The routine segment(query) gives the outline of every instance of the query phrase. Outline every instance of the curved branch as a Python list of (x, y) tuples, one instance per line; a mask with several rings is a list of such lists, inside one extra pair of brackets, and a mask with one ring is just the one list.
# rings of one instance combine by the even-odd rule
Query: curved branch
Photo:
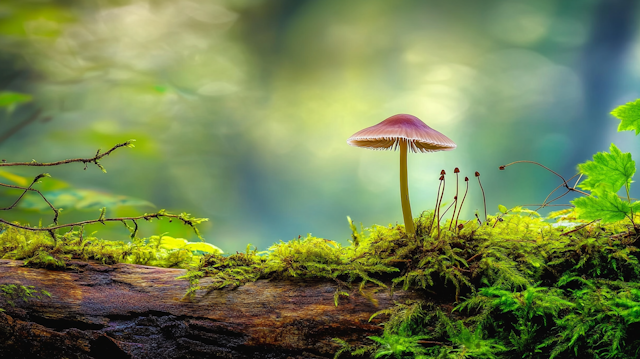
[[(153, 219), (168, 218), (170, 222), (174, 217), (192, 228), (197, 236), (202, 239), (196, 225), (209, 219), (203, 218), (193, 218), (188, 213), (174, 214), (166, 213), (164, 209), (158, 212), (134, 217), (105, 218), (106, 208), (101, 209), (100, 215), (97, 219), (81, 221), (62, 225), (58, 224), (58, 217), (61, 209), (56, 209), (50, 201), (39, 191), (31, 187), (39, 180), (50, 175), (45, 173), (36, 176), (28, 187), (24, 187), (0, 183), (0, 186), (10, 188), (23, 190), (23, 193), (15, 200), (13, 204), (5, 208), (0, 208), (0, 210), (9, 210), (14, 208), (24, 197), (28, 191), (33, 191), (39, 194), (43, 199), (55, 213), (53, 226), (44, 227), (33, 227), (17, 223), (13, 223), (0, 218), (0, 223), (12, 227), (30, 231), (38, 232), (47, 231), (55, 242), (57, 239), (55, 231), (64, 228), (70, 228), (79, 227), (82, 229), (85, 225), (99, 223), (105, 224), (105, 222), (122, 222), (131, 232), (131, 238), (135, 238), (138, 231), (138, 220), (145, 220), (149, 221)], [(104, 172), (106, 172), (104, 168), (99, 162), (103, 157), (107, 156), (120, 147), (133, 147), (132, 142), (136, 140), (130, 140), (114, 146), (102, 154), (99, 149), (93, 158), (85, 158), (69, 159), (61, 161), (45, 163), (35, 162), (14, 162), (8, 163), (3, 160), (0, 163), (0, 167), (13, 166), (54, 166), (76, 162), (80, 162), (85, 164), (85, 170), (89, 163), (93, 163), (97, 166)], [(133, 222), (133, 227), (128, 225), (127, 221)]]
[(545, 169), (554, 174), (563, 180), (563, 185), (568, 188), (570, 188), (565, 178), (556, 172), (545, 166), (537, 162), (533, 161), (523, 160), (519, 160), (521, 161), (517, 161), (507, 164), (508, 165), (503, 165), (499, 167), (500, 170), (504, 170), (505, 168), (518, 163), (528, 163), (532, 164), (537, 165)]
[(109, 155), (115, 150), (121, 147), (133, 147), (132, 142), (136, 140), (130, 140), (125, 142), (117, 144), (107, 151), (101, 154), (99, 149), (95, 156), (91, 158), (83, 158), (69, 159), (60, 161), (44, 163), (35, 161), (29, 162), (1, 162), (0, 167), (17, 166), (33, 166), (37, 167), (52, 166), (56, 166), (69, 163), (80, 162), (85, 164), (85, 170), (88, 163), (93, 163), (97, 166), (104, 172), (106, 172), (102, 166), (97, 162), (104, 157)]
[(49, 177), (49, 175), (45, 173), (46, 174), (41, 174), (36, 177), (28, 187), (24, 187), (0, 183), (0, 186), (16, 189), (24, 190), (24, 192), (17, 198), (13, 204), (8, 207), (0, 208), (0, 210), (11, 210), (23, 199), (25, 195), (28, 191), (32, 191), (38, 193), (47, 204), (54, 212), (54, 217), (53, 221), (57, 226), (58, 220), (60, 210), (55, 208), (46, 198), (39, 190), (32, 188), (33, 185), (40, 179), (45, 177)]
[(196, 234), (200, 237), (200, 235), (195, 225), (204, 221), (208, 221), (208, 218), (192, 218), (188, 215), (183, 213), (178, 215), (174, 214), (166, 213), (163, 211), (160, 212), (133, 217), (103, 218), (88, 220), (66, 224), (52, 226), (50, 227), (32, 227), (14, 223), (8, 221), (0, 218), (0, 223), (13, 227), (25, 230), (34, 231), (46, 231), (50, 233), (55, 230), (72, 227), (81, 226), (92, 224), (108, 222), (120, 222), (131, 221), (135, 223), (138, 220), (146, 220), (148, 221), (153, 219), (168, 218), (172, 219), (174, 218), (178, 219), (187, 225), (193, 228)]
[[(510, 163), (506, 165), (499, 166), (499, 170), (504, 170), (508, 167), (515, 164), (520, 163), (528, 163), (532, 164), (537, 165), (545, 169), (559, 177), (562, 181), (564, 182), (551, 192), (547, 198), (560, 187), (563, 186), (569, 191), (577, 192), (584, 195), (589, 196), (589, 193), (579, 190), (575, 188), (577, 185), (582, 175), (580, 177), (574, 186), (570, 187), (565, 178), (556, 172), (545, 166), (537, 162), (525, 160), (521, 160)], [(577, 174), (569, 178), (569, 181), (577, 176)]]

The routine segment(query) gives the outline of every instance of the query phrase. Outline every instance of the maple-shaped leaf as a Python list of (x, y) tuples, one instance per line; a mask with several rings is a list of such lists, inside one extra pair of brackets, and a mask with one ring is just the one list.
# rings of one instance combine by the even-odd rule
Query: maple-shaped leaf
[(571, 202), (575, 207), (578, 214), (579, 218), (587, 220), (595, 220), (600, 219), (604, 223), (610, 223), (622, 220), (623, 219), (630, 214), (632, 205), (627, 202), (622, 200), (613, 192), (604, 192), (599, 196), (588, 196), (575, 199)]
[(632, 159), (630, 153), (623, 153), (613, 144), (611, 144), (610, 153), (600, 152), (593, 156), (593, 161), (588, 161), (578, 165), (579, 171), (588, 177), (579, 185), (580, 188), (598, 193), (605, 191), (609, 191), (616, 193), (624, 186), (630, 185), (632, 177), (636, 170), (635, 163)]
[(634, 130), (636, 131), (636, 135), (640, 134), (640, 99), (635, 101), (634, 101), (618, 107), (611, 112), (612, 115), (621, 120), (621, 122), (618, 127), (618, 131)]

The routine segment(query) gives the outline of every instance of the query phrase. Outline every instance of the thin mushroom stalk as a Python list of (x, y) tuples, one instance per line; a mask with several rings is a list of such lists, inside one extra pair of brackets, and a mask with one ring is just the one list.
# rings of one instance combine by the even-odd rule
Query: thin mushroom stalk
[(459, 231), (462, 228), (458, 227), (458, 222), (461, 210), (467, 195), (469, 187), (469, 181), (468, 177), (465, 177), (466, 189), (459, 208), (458, 213), (456, 217), (455, 223), (456, 229), (457, 227)]
[(432, 220), (429, 227), (428, 235), (431, 236), (431, 234), (433, 230), (433, 226), (436, 221), (436, 218), (438, 218), (438, 212), (437, 210), (440, 197), (441, 188), (442, 188), (443, 177), (441, 176), (439, 180), (439, 185), (437, 193), (436, 198)]
[(407, 140), (399, 140), (400, 154), (400, 185), (401, 201), (404, 223), (405, 221), (405, 230), (408, 236), (413, 237), (415, 236), (415, 226), (414, 226), (410, 203), (408, 187), (407, 164), (407, 153), (408, 147)]
[(416, 233), (410, 206), (408, 186), (407, 165), (407, 155), (408, 151), (421, 153), (451, 150), (456, 148), (456, 144), (444, 135), (428, 126), (415, 116), (404, 114), (399, 114), (390, 117), (376, 125), (358, 131), (347, 140), (348, 145), (376, 150), (400, 150), (400, 183), (401, 201), (406, 233), (409, 238), (415, 237)]
[(439, 240), (440, 236), (440, 230), (441, 232), (440, 223), (440, 208), (442, 205), (442, 201), (445, 191), (446, 182), (445, 181), (445, 174), (446, 174), (444, 170), (442, 170), (441, 173), (440, 180), (442, 184), (442, 191), (439, 195), (439, 198), (437, 204), (437, 215), (436, 217), (437, 221), (437, 225), (438, 235), (437, 237)]
[(482, 185), (480, 181), (480, 174), (477, 170), (475, 173), (475, 177), (478, 178), (479, 185), (481, 189), (483, 197), (484, 208), (485, 218), (485, 222), (487, 222), (487, 215), (486, 202), (485, 193)]
[(457, 166), (454, 170), (454, 172), (456, 176), (456, 194), (454, 197), (454, 208), (452, 218), (450, 222), (449, 229), (450, 231), (451, 229), (451, 227), (454, 221), (456, 211), (457, 207), (458, 197), (458, 192), (459, 178), (458, 176), (459, 172), (460, 172), (458, 167)]

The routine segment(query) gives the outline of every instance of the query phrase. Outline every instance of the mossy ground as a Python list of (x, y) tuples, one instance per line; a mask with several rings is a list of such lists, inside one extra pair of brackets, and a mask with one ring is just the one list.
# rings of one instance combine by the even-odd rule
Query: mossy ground
[[(374, 315), (387, 317), (382, 335), (370, 338), (369, 343), (348, 343), (336, 338), (341, 347), (335, 357), (421, 358), (636, 358), (640, 349), (640, 336), (635, 335), (640, 328), (640, 271), (635, 244), (637, 237), (630, 222), (623, 221), (604, 226), (594, 223), (574, 231), (575, 226), (566, 226), (567, 221), (576, 221), (571, 211), (555, 213), (558, 224), (543, 220), (537, 213), (517, 208), (503, 215), (491, 217), (483, 224), (473, 221), (466, 222), (461, 230), (449, 230), (449, 222), (442, 224), (439, 236), (432, 222), (433, 215), (427, 212), (417, 220), (417, 238), (408, 238), (402, 226), (375, 226), (361, 232), (350, 222), (353, 233), (350, 245), (344, 246), (331, 241), (310, 236), (276, 244), (264, 253), (249, 249), (229, 256), (208, 255), (186, 276), (191, 282), (191, 291), (208, 290), (239, 285), (262, 278), (322, 278), (336, 282), (335, 305), (348, 287), (358, 287), (363, 295), (368, 296), (370, 282), (380, 290), (402, 289), (420, 291), (423, 300), (402, 303)], [(205, 276), (212, 277), (212, 284), (200, 288), (198, 281)]]
[[(168, 248), (158, 236), (126, 242), (112, 242), (89, 237), (81, 238), (77, 232), (70, 232), (54, 241), (48, 235), (7, 228), (0, 235), (0, 258), (24, 259), (27, 265), (51, 268), (64, 267), (69, 259), (97, 260), (107, 263), (123, 262), (190, 269), (184, 278), (191, 283), (188, 295), (200, 290), (213, 290), (229, 286), (239, 286), (258, 279), (313, 278), (336, 282), (335, 304), (340, 305), (341, 298), (349, 295), (346, 289), (359, 288), (361, 294), (371, 299), (373, 290), (418, 290), (422, 300), (398, 304), (374, 315), (387, 318), (382, 333), (364, 343), (348, 343), (336, 338), (341, 347), (335, 357), (423, 358), (636, 358), (640, 350), (640, 336), (635, 335), (640, 329), (640, 268), (635, 244), (637, 237), (631, 223), (622, 221), (604, 226), (596, 222), (578, 230), (544, 221), (536, 213), (517, 208), (497, 217), (490, 217), (484, 224), (468, 220), (460, 231), (448, 223), (442, 223), (438, 234), (432, 213), (424, 213), (417, 221), (417, 238), (408, 238), (402, 226), (376, 226), (360, 231), (351, 221), (352, 237), (347, 247), (329, 240), (310, 236), (276, 244), (263, 253), (248, 247), (246, 252), (227, 255), (216, 253), (206, 254), (184, 248)], [(575, 221), (570, 211), (565, 211), (556, 218), (562, 221)], [(201, 287), (199, 280), (211, 276), (210, 284)]]
[(33, 232), (6, 226), (0, 226), (0, 258), (24, 260), (26, 266), (53, 269), (65, 269), (69, 260), (95, 260), (105, 264), (126, 263), (165, 267), (187, 268), (198, 264), (205, 250), (209, 252), (221, 252), (217, 247), (204, 243), (194, 243), (181, 239), (163, 235), (146, 238), (135, 238), (130, 241), (112, 241), (100, 239), (92, 236), (81, 236), (78, 231), (70, 231), (63, 235), (56, 235), (55, 241), (47, 231)]

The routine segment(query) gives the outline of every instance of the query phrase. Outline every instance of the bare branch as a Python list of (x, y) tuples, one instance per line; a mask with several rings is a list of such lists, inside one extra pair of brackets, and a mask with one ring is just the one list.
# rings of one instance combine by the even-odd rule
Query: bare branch
[[(545, 169), (559, 177), (563, 182), (548, 194), (541, 205), (534, 205), (539, 207), (534, 210), (537, 211), (542, 208), (549, 206), (554, 206), (549, 204), (563, 197), (571, 192), (576, 192), (589, 197), (590, 194), (580, 190), (576, 189), (579, 182), (582, 177), (582, 174), (577, 174), (573, 176), (567, 180), (562, 176), (556, 172), (545, 166), (535, 161), (522, 160), (510, 163), (506, 165), (499, 166), (499, 170), (504, 170), (508, 167), (514, 164), (521, 163), (528, 163), (532, 164), (537, 165)], [(550, 196), (562, 187), (565, 187), (567, 191), (564, 193), (550, 200), (549, 201)], [(573, 186), (569, 186), (568, 182), (578, 176), (579, 176), (576, 182)], [(533, 205), (523, 205), (526, 206), (535, 206)]]
[(38, 193), (47, 204), (54, 212), (54, 217), (53, 221), (57, 226), (58, 220), (60, 210), (55, 208), (46, 198), (39, 190), (32, 188), (32, 187), (39, 179), (50, 176), (46, 172), (35, 177), (31, 184), (27, 187), (23, 187), (11, 185), (0, 183), (0, 186), (11, 188), (25, 190), (16, 200), (10, 207), (0, 208), (0, 210), (10, 210), (16, 206), (24, 197), (28, 191), (32, 191)]
[(106, 224), (103, 222), (120, 222), (125, 223), (125, 221), (131, 221), (135, 223), (135, 229), (137, 232), (137, 220), (148, 220), (164, 218), (178, 219), (186, 225), (192, 227), (198, 236), (199, 238), (200, 236), (195, 226), (201, 222), (209, 220), (205, 218), (193, 218), (184, 213), (178, 215), (167, 213), (163, 210), (156, 213), (146, 214), (135, 217), (101, 218), (71, 223), (67, 224), (57, 225), (49, 227), (34, 227), (13, 223), (0, 218), (0, 223), (13, 227), (25, 230), (34, 231), (45, 231), (51, 233), (56, 230), (64, 228), (70, 228), (78, 226), (82, 227), (86, 225), (99, 223)]
[(574, 229), (563, 233), (559, 235), (564, 236), (565, 236), (569, 234), (573, 233), (582, 229), (597, 221), (599, 221), (599, 218), (598, 220), (594, 220), (586, 224), (580, 226)]
[[(31, 162), (4, 162), (4, 160), (0, 163), (0, 167), (15, 166), (54, 166), (76, 162), (81, 162), (85, 164), (85, 170), (88, 163), (93, 163), (99, 167), (103, 172), (107, 172), (98, 161), (120, 147), (133, 147), (132, 142), (136, 140), (130, 140), (123, 143), (117, 144), (107, 151), (101, 154), (99, 148), (94, 158), (87, 158), (83, 159), (79, 158), (47, 163)], [(24, 187), (0, 183), (0, 186), (10, 188), (23, 190), (23, 193), (8, 207), (4, 208), (0, 208), (0, 210), (10, 210), (16, 207), (18, 204), (24, 197), (28, 191), (32, 191), (38, 193), (51, 209), (54, 213), (53, 223), (57, 226), (60, 212), (60, 209), (55, 208), (51, 202), (47, 200), (45, 196), (38, 190), (31, 187), (38, 181), (38, 180), (45, 177), (49, 177), (49, 174), (45, 173), (37, 175), (28, 187)]]
[(56, 166), (71, 163), (80, 162), (85, 164), (85, 170), (88, 164), (92, 163), (99, 167), (103, 172), (106, 172), (102, 166), (100, 165), (98, 161), (112, 153), (115, 150), (121, 147), (131, 147), (133, 146), (132, 142), (136, 140), (130, 140), (123, 143), (118, 144), (113, 147), (104, 153), (100, 153), (100, 150), (98, 150), (95, 156), (91, 158), (82, 158), (70, 159), (54, 162), (50, 162), (46, 163), (34, 161), (30, 162), (1, 162), (0, 167), (17, 166), (33, 166), (37, 167), (52, 166)]
[(499, 167), (500, 170), (504, 170), (505, 168), (518, 163), (528, 163), (532, 164), (537, 165), (545, 169), (554, 174), (563, 180), (563, 183), (565, 187), (569, 188), (569, 187), (566, 180), (561, 175), (547, 167), (537, 162), (533, 161), (523, 160), (519, 160), (521, 161), (517, 161), (507, 164), (508, 165), (503, 165)]
[[(55, 213), (53, 226), (44, 227), (33, 227), (17, 223), (13, 223), (1, 218), (0, 219), (0, 224), (29, 231), (40, 232), (47, 232), (57, 242), (57, 236), (55, 232), (60, 229), (67, 228), (71, 231), (76, 227), (80, 227), (80, 238), (82, 238), (82, 233), (85, 225), (100, 223), (104, 225), (108, 222), (120, 222), (126, 226), (131, 232), (131, 239), (135, 238), (138, 232), (138, 221), (143, 220), (150, 221), (154, 219), (168, 218), (170, 222), (174, 219), (178, 219), (184, 224), (191, 227), (199, 238), (202, 238), (196, 226), (201, 223), (209, 219), (203, 218), (195, 218), (186, 213), (176, 214), (171, 214), (161, 210), (156, 213), (146, 214), (140, 216), (134, 217), (105, 218), (106, 214), (106, 208), (101, 208), (98, 219), (88, 220), (65, 224), (58, 224), (58, 217), (61, 209), (56, 209), (50, 201), (39, 191), (31, 187), (42, 178), (50, 176), (44, 173), (35, 177), (30, 185), (26, 187), (11, 185), (0, 183), (0, 186), (8, 188), (19, 189), (23, 191), (13, 204), (5, 208), (0, 208), (0, 210), (10, 210), (16, 207), (29, 190), (38, 193), (42, 198)], [(107, 172), (98, 161), (112, 152), (121, 147), (133, 147), (132, 142), (135, 140), (130, 140), (123, 143), (118, 144), (102, 154), (100, 150), (97, 150), (96, 155), (91, 158), (80, 158), (46, 163), (34, 162), (0, 162), (0, 167), (13, 166), (56, 166), (69, 163), (80, 162), (85, 164), (85, 170), (90, 162), (99, 167), (103, 172)], [(133, 226), (128, 226), (127, 221), (133, 222)]]

